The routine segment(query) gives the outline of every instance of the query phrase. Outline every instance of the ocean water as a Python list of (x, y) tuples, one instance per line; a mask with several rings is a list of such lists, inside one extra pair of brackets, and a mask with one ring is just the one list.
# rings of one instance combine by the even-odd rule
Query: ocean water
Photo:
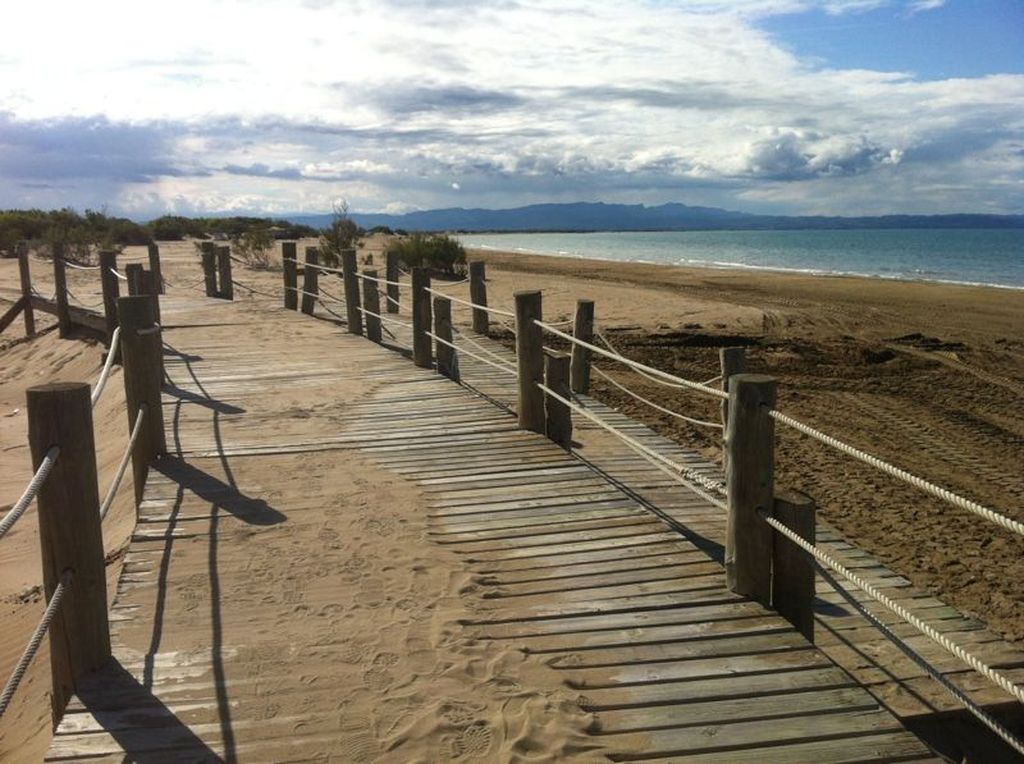
[(819, 274), (841, 274), (905, 280), (920, 280), (1024, 289), (1024, 230), (968, 229), (937, 230), (818, 230), (796, 231), (714, 231), (466, 234), (458, 237), (465, 247), (574, 257), (723, 268), (761, 269)]

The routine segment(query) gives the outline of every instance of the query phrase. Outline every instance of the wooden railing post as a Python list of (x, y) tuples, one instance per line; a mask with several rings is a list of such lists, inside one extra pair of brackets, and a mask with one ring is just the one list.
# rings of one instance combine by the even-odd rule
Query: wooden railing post
[[(571, 350), (571, 386), (574, 393), (587, 394), (590, 388), (592, 351), (586, 348), (574, 343)], [(595, 307), (593, 300), (582, 300), (577, 300), (574, 322), (573, 336), (580, 340), (593, 344), (593, 334)]]
[(378, 278), (378, 270), (367, 270), (364, 275), (368, 277), (363, 280), (363, 303), (367, 312), (365, 317), (366, 337), (372, 341), (378, 343), (382, 342), (382, 320), (376, 316), (381, 315), (380, 308), (379, 282), (372, 280)]
[[(571, 449), (572, 439), (572, 427), (571, 410), (566, 404), (545, 393), (546, 432), (549, 438), (567, 451)], [(570, 355), (565, 353), (556, 351), (545, 351), (545, 385), (563, 398), (571, 399), (570, 384)]]
[(386, 273), (385, 280), (392, 283), (386, 284), (385, 292), (388, 299), (386, 300), (388, 313), (399, 313), (399, 309), (400, 291), (397, 285), (400, 277), (399, 268), (399, 260), (397, 252), (385, 252)]
[(26, 336), (33, 336), (35, 332), (34, 312), (31, 301), (32, 297), (31, 275), (27, 242), (23, 241), (17, 243), (17, 254), (18, 258), (21, 293), (24, 300), (23, 314)]
[[(475, 304), (487, 307), (487, 295), (485, 265), (484, 261), (473, 261), (469, 263), (470, 285), (470, 301)], [(489, 331), (489, 313), (481, 308), (472, 308), (473, 329), (475, 333), (487, 335)]]
[(51, 708), (54, 725), (59, 721), (82, 676), (101, 667), (111, 657), (104, 550), (101, 524), (90, 389), (87, 383), (58, 383), (28, 388), (27, 393), (29, 440), (34, 470), (38, 467), (50, 448), (56, 444), (60, 450), (51, 472), (38, 491), (37, 506), (45, 598), (48, 602), (67, 571), (71, 573), (58, 614), (51, 623), (48, 632), (51, 666)]
[(53, 259), (55, 294), (59, 336), (63, 338), (68, 336), (72, 329), (72, 325), (68, 303), (66, 272), (66, 265), (64, 257), (64, 248), (62, 244), (55, 244), (53, 248)]
[(352, 249), (341, 250), (341, 256), (344, 284), (344, 291), (346, 306), (346, 314), (349, 334), (363, 335), (363, 325), (362, 314), (360, 310), (360, 293), (358, 268), (356, 260), (356, 251)]
[[(453, 332), (451, 314), (451, 299), (441, 296), (435, 296), (433, 300), (434, 322), (434, 336), (449, 343), (453, 343)], [(457, 353), (453, 348), (439, 341), (436, 346), (437, 369), (440, 374), (458, 382), (460, 378)]]
[(230, 246), (223, 245), (217, 247), (216, 254), (219, 285), (218, 294), (222, 299), (233, 300), (233, 291), (232, 262), (230, 252)]
[[(113, 251), (101, 251), (99, 255), (100, 273), (107, 338), (107, 345), (109, 349), (113, 339), (113, 334), (118, 325), (117, 306), (117, 301), (120, 295), (119, 280), (115, 273), (117, 269), (117, 253)], [(120, 363), (121, 355), (120, 346), (113, 350), (115, 354), (113, 362)]]
[(159, 247), (155, 242), (148, 243), (148, 251), (149, 269), (153, 275), (157, 289), (156, 294), (165, 294), (165, 287), (162, 275)]
[[(745, 350), (743, 347), (729, 347), (720, 349), (719, 354), (720, 358), (721, 388), (724, 392), (729, 392), (729, 380), (733, 375), (747, 373)], [(728, 426), (729, 412), (729, 399), (722, 399), (720, 412), (723, 429), (723, 439)], [(723, 447), (723, 471), (728, 466), (728, 450)]]
[(297, 281), (297, 243), (292, 241), (282, 242), (282, 265), (284, 292), (283, 299), (285, 309), (297, 310), (298, 306)]
[(216, 265), (215, 266), (216, 253), (216, 245), (211, 241), (203, 241), (201, 244), (201, 256), (205, 287), (205, 293), (207, 297), (217, 297), (217, 292)]
[(543, 330), (535, 323), (542, 319), (542, 297), (540, 291), (521, 291), (515, 293), (516, 333), (516, 350), (518, 370), (518, 421), (521, 428), (542, 434), (546, 434), (545, 393), (536, 385), (544, 380)]
[(142, 289), (141, 294), (150, 295), (153, 299), (156, 323), (160, 323), (161, 319), (159, 288), (155, 275), (152, 271), (143, 269), (141, 277)]
[(430, 277), (429, 272), (426, 268), (417, 267), (412, 269), (412, 286), (413, 360), (416, 366), (423, 368), (432, 368), (432, 342), (427, 333), (431, 331), (432, 317), (430, 293), (426, 290), (430, 288)]
[(131, 263), (126, 265), (124, 269), (127, 280), (128, 292), (129, 296), (134, 296), (147, 294), (147, 290), (145, 289), (143, 272), (144, 268), (142, 264), (138, 263)]
[(136, 504), (141, 501), (149, 464), (155, 458), (166, 453), (166, 442), (161, 397), (163, 373), (161, 332), (155, 319), (155, 297), (151, 295), (121, 297), (118, 301), (118, 312), (121, 328), (121, 344), (123, 351), (123, 373), (129, 429), (133, 428), (139, 407), (146, 408), (141, 431), (132, 456)]
[[(772, 607), (797, 628), (809, 642), (814, 643), (815, 564), (812, 557), (780, 533), (773, 533), (772, 562)], [(815, 503), (809, 496), (795, 492), (786, 492), (775, 495), (773, 517), (803, 539), (814, 545), (816, 538), (816, 526)]]
[(319, 293), (319, 268), (309, 266), (315, 266), (319, 264), (319, 250), (314, 247), (307, 247), (305, 251), (305, 261), (306, 265), (303, 270), (303, 278), (301, 306), (302, 314), (313, 315), (316, 300)]
[(729, 419), (725, 440), (728, 457), (726, 476), (728, 503), (725, 562), (727, 587), (734, 592), (752, 597), (766, 605), (771, 603), (771, 574), (772, 530), (758, 515), (758, 510), (771, 512), (774, 502), (774, 420), (767, 414), (775, 404), (777, 383), (773, 377), (755, 374), (738, 374), (730, 379)]

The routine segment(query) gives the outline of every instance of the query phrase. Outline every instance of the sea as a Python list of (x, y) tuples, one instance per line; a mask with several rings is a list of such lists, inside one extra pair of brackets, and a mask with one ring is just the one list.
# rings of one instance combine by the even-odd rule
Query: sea
[(527, 233), (468, 234), (457, 237), (465, 247), (545, 255), (730, 269), (763, 270), (826, 275), (851, 275), (888, 279), (979, 285), (1019, 290), (1024, 289), (1024, 229), (888, 229), (882, 230), (671, 231), (657, 232)]

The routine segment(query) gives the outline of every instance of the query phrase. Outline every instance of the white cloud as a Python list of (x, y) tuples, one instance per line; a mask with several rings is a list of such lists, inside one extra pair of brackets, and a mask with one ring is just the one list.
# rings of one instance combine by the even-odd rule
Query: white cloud
[[(145, 214), (162, 209), (326, 209), (341, 195), (359, 210), (453, 204), (463, 188), (482, 204), (505, 205), (552, 199), (595, 198), (736, 205), (750, 201), (798, 212), (810, 204), (837, 212), (875, 211), (882, 202), (906, 211), (938, 211), (978, 204), (1011, 210), (1022, 204), (1021, 173), (1024, 120), (1024, 76), (1008, 75), (924, 83), (901, 73), (821, 69), (783, 49), (755, 25), (760, 16), (818, 8), (831, 13), (861, 13), (885, 0), (689, 0), (624, 3), (607, 0), (520, 0), (486, 5), (464, 0), (230, 0), (140, 4), (126, 0), (99, 0), (90, 4), (65, 3), (57, 25), (49, 3), (16, 3), (4, 13), (11, 29), (49, 29), (46, 46), (30, 34), (7, 37), (0, 72), (0, 206), (34, 203), (107, 204)], [(47, 178), (50, 190), (38, 188), (40, 172), (59, 174), (70, 166), (105, 175), (98, 184)], [(899, 4), (913, 12), (937, 3), (919, 0)], [(949, 187), (972, 188), (959, 205)], [(921, 187), (941, 189), (922, 197)]]

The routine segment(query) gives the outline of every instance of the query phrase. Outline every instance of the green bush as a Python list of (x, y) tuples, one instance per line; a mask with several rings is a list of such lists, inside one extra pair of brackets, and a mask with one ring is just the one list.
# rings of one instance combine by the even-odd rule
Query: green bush
[(388, 253), (397, 253), (399, 260), (406, 268), (425, 267), (442, 274), (451, 276), (464, 275), (466, 271), (466, 253), (462, 245), (456, 240), (444, 234), (429, 234), (415, 233), (410, 236), (392, 241), (387, 248)]
[(73, 260), (87, 263), (92, 261), (99, 250), (120, 248), (126, 245), (148, 244), (151, 239), (146, 229), (131, 220), (109, 216), (103, 212), (87, 210), (83, 216), (70, 208), (58, 210), (12, 210), (0, 211), (0, 251), (13, 256), (18, 240), (28, 240), (33, 248), (44, 256), (52, 256), (55, 247), (63, 247), (67, 257)]
[(270, 254), (274, 245), (274, 240), (269, 230), (257, 228), (244, 233), (232, 240), (232, 247), (234, 254), (244, 261), (247, 267), (262, 270), (267, 270), (271, 268)]

